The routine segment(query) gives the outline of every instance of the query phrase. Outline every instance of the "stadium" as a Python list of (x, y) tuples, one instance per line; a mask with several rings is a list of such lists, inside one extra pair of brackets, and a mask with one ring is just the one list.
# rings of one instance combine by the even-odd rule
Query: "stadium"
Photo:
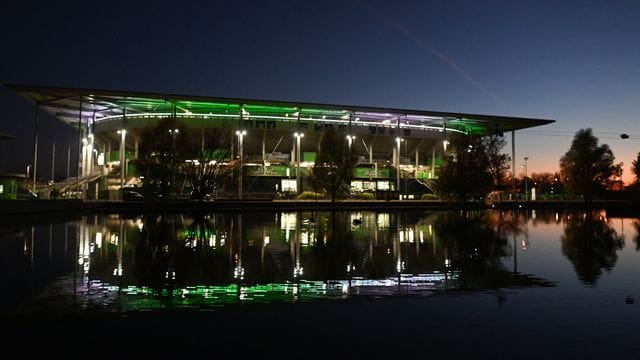
[[(315, 161), (318, 145), (324, 132), (331, 127), (343, 135), (358, 159), (351, 184), (353, 192), (369, 191), (384, 197), (411, 199), (429, 191), (429, 182), (438, 177), (448, 140), (454, 136), (482, 135), (511, 133), (513, 160), (515, 149), (515, 131), (552, 123), (554, 120), (376, 107), (179, 95), (87, 89), (62, 88), (22, 85), (6, 85), (12, 90), (33, 102), (35, 107), (34, 165), (37, 164), (38, 123), (42, 111), (78, 130), (78, 148), (77, 177), (59, 183), (60, 190), (81, 189), (84, 198), (98, 198), (109, 192), (112, 199), (122, 188), (140, 183), (134, 164), (146, 129), (153, 127), (162, 119), (174, 118), (185, 126), (196, 129), (219, 128), (228, 136), (232, 157), (241, 163), (240, 187), (221, 189), (219, 196), (244, 198), (273, 196), (277, 193), (297, 194), (310, 189), (304, 178)], [(37, 176), (35, 170), (31, 176), (35, 190)]]

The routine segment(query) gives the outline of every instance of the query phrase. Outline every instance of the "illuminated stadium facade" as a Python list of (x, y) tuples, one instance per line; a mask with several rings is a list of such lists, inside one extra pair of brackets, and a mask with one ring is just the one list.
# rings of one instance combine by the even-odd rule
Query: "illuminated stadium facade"
[[(36, 103), (37, 108), (78, 129), (80, 138), (78, 172), (86, 184), (108, 174), (110, 170), (137, 158), (138, 146), (142, 141), (143, 130), (155, 125), (162, 119), (173, 117), (187, 126), (198, 128), (218, 127), (228, 130), (233, 156), (243, 164), (244, 185), (239, 188), (237, 196), (244, 197), (278, 191), (296, 193), (310, 189), (304, 182), (305, 175), (314, 162), (321, 135), (329, 128), (334, 128), (345, 135), (345, 139), (359, 158), (352, 185), (354, 191), (370, 190), (376, 192), (399, 191), (408, 183), (428, 185), (429, 180), (437, 178), (447, 140), (454, 136), (500, 134), (510, 132), (515, 143), (515, 131), (551, 123), (551, 120), (401, 109), (209, 97), (16, 85), (6, 85), (13, 90)], [(100, 186), (109, 186), (113, 189), (136, 181), (134, 167), (127, 166), (119, 182)], [(37, 128), (38, 116), (36, 114), (36, 135), (34, 163), (37, 162)], [(230, 194), (237, 189), (227, 189)]]

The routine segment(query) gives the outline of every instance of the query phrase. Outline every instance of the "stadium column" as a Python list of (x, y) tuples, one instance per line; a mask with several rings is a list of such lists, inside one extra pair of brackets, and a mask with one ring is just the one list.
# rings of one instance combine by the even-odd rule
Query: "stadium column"
[(301, 192), (301, 184), (300, 163), (301, 152), (300, 149), (300, 142), (302, 137), (304, 137), (304, 134), (300, 132), (301, 133), (297, 132), (293, 134), (296, 139), (296, 152), (295, 150), (296, 156), (296, 190), (299, 195)]
[(399, 137), (396, 137), (396, 144), (395, 155), (396, 177), (396, 191), (398, 191), (399, 197), (400, 200), (402, 196), (400, 193), (401, 186), (400, 183), (400, 145), (402, 140), (404, 140)]
[(37, 162), (38, 149), (39, 115), (39, 105), (36, 101), (35, 113), (34, 134), (34, 150), (33, 173), (33, 181), (32, 188), (33, 192), (36, 192), (36, 184)]
[(262, 136), (262, 152), (263, 170), (263, 175), (266, 175), (266, 129), (263, 129)]
[(419, 154), (418, 147), (416, 147), (415, 154), (415, 161), (414, 178), (417, 179), (418, 179), (418, 174), (419, 158)]
[(80, 186), (80, 179), (82, 175), (81, 170), (82, 172), (81, 166), (82, 166), (81, 162), (82, 158), (82, 146), (81, 142), (82, 136), (82, 98), (80, 98), (78, 110), (78, 141), (77, 156), (78, 154), (77, 163), (77, 173), (76, 180), (77, 178), (76, 189), (77, 191), (81, 191)]
[(239, 158), (239, 169), (238, 190), (238, 196), (241, 200), (243, 197), (243, 145), (243, 141), (245, 134), (246, 136), (246, 131), (244, 130), (239, 130), (235, 132), (238, 137), (238, 144), (239, 150), (238, 148)]
[(122, 125), (122, 129), (117, 132), (120, 134), (119, 161), (120, 161), (120, 188), (123, 189), (124, 185), (126, 173), (126, 158), (125, 154), (126, 148), (126, 130), (125, 126), (126, 116), (126, 108), (123, 108)]
[(431, 169), (431, 178), (434, 179), (435, 179), (436, 175), (435, 170), (435, 154), (436, 146), (435, 143), (432, 149)]

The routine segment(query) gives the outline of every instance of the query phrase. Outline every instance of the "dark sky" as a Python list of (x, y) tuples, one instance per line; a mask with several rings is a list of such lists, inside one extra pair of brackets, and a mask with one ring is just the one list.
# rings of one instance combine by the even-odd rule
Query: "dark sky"
[[(590, 126), (601, 141), (609, 144), (619, 160), (628, 165), (640, 148), (639, 114), (640, 107), (640, 1), (204, 1), (200, 2), (126, 1), (97, 2), (0, 0), (0, 39), (3, 49), (0, 59), (0, 82), (213, 96), (334, 103), (545, 118), (558, 120), (556, 124), (518, 133), (517, 159), (529, 156), (529, 171), (557, 170), (559, 157), (567, 150), (574, 132)], [(3, 88), (0, 92), (0, 131), (19, 137), (5, 145), (6, 170), (23, 172), (32, 155), (33, 105)], [(44, 121), (39, 172), (48, 172), (51, 146), (54, 136), (59, 147), (66, 147), (67, 131), (58, 122)], [(55, 166), (62, 171), (66, 164), (66, 150)], [(624, 142), (617, 135), (624, 132), (632, 136)]]

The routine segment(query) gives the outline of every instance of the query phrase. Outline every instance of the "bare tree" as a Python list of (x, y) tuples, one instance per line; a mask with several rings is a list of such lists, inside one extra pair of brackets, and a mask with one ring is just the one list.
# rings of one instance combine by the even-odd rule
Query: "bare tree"
[(191, 141), (186, 152), (188, 157), (182, 166), (181, 170), (185, 180), (189, 185), (191, 189), (191, 199), (202, 201), (225, 183), (231, 176), (238, 165), (238, 163), (230, 159), (230, 148), (228, 131), (218, 128), (209, 128), (201, 130), (201, 136), (192, 136), (197, 141)]
[(322, 191), (329, 194), (333, 203), (339, 197), (349, 193), (351, 180), (357, 159), (347, 144), (345, 137), (340, 135), (335, 129), (329, 129), (324, 133), (320, 143), (315, 164), (311, 172), (309, 179), (313, 187), (316, 192)]

